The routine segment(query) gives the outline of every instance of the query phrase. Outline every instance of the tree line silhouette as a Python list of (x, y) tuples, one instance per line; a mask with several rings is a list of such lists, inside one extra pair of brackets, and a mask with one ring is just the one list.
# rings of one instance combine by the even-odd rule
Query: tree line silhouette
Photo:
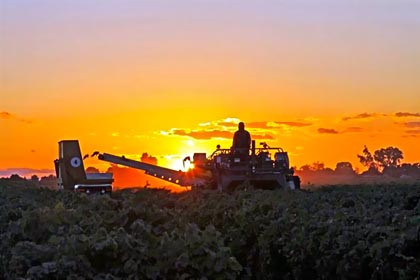
[[(365, 144), (362, 153), (357, 155), (359, 162), (366, 168), (365, 172), (353, 167), (350, 162), (338, 162), (334, 169), (325, 166), (323, 162), (317, 161), (310, 164), (305, 164), (299, 168), (294, 167), (296, 175), (301, 177), (303, 185), (308, 184), (320, 185), (327, 184), (352, 184), (365, 183), (386, 182), (390, 179), (402, 179), (406, 181), (416, 181), (420, 180), (420, 163), (401, 163), (404, 158), (403, 153), (399, 148), (390, 146), (386, 148), (381, 148), (371, 153)], [(119, 187), (148, 186), (161, 186), (162, 182), (160, 180), (147, 175), (143, 172), (135, 169), (122, 167), (112, 164), (106, 172), (114, 174), (114, 185)], [(50, 188), (57, 188), (56, 179), (54, 175), (46, 176), (40, 178), (35, 174), (28, 180), (16, 174), (12, 174), (8, 180), (19, 181), (25, 180), (35, 184)], [(140, 160), (151, 164), (158, 164), (157, 158), (152, 156), (147, 153), (143, 153)], [(86, 173), (99, 173), (98, 169), (94, 167), (87, 167)], [(172, 186), (177, 192), (179, 187)]]
[[(357, 155), (359, 161), (366, 169), (364, 172), (354, 168), (350, 162), (341, 162), (337, 163), (334, 169), (326, 167), (324, 163), (317, 161), (311, 164), (306, 164), (297, 169), (296, 170), (297, 175), (301, 176), (304, 182), (311, 183), (310, 181), (317, 182), (328, 183), (329, 181), (334, 183), (341, 182), (339, 177), (346, 177), (347, 181), (343, 181), (343, 183), (352, 183), (348, 177), (352, 177), (354, 184), (361, 181), (356, 179), (378, 177), (375, 179), (380, 179), (380, 177), (397, 179), (405, 179), (420, 180), (420, 163), (401, 163), (404, 157), (402, 152), (399, 148), (390, 146), (391, 147), (381, 148), (371, 153), (366, 145), (365, 145), (362, 153)], [(334, 180), (331, 181), (331, 177), (335, 177)]]

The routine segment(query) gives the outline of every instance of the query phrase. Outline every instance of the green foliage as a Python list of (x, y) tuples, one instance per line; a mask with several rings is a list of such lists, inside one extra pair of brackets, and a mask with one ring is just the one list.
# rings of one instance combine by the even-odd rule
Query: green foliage
[(230, 194), (207, 190), (195, 190), (180, 194), (173, 194), (163, 190), (143, 189), (137, 191), (127, 190), (114, 193), (110, 196), (90, 196), (68, 192), (59, 192), (20, 185), (16, 187), (0, 185), (0, 278), (9, 279), (25, 278), (32, 279), (215, 279), (411, 279), (420, 278), (420, 186), (339, 187), (297, 192), (256, 190), (247, 185)]

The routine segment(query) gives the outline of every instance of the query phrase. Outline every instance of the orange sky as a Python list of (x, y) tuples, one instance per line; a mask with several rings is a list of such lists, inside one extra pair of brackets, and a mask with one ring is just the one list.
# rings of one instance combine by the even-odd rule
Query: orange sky
[[(99, 4), (79, 0), (65, 1), (42, 0), (38, 1), (0, 1), (0, 173), (9, 168), (52, 169), (58, 150), (57, 141), (64, 139), (79, 139), (84, 152), (100, 151), (136, 157), (146, 152), (157, 157), (161, 165), (179, 168), (182, 158), (195, 152), (211, 153), (217, 143), (230, 148), (230, 136), (239, 120), (243, 120), (254, 137), (263, 138), (272, 146), (282, 146), (289, 152), (292, 165), (298, 166), (320, 160), (330, 167), (341, 161), (350, 161), (357, 166), (357, 156), (366, 144), (371, 151), (388, 146), (398, 146), (404, 153), (404, 162), (420, 161), (420, 47), (420, 4), (413, 1), (370, 1), (367, 5), (362, 1), (319, 1), (316, 5), (311, 1), (264, 1), (180, 0), (176, 5), (170, 1), (109, 1)], [(86, 165), (96, 165), (105, 171), (108, 166), (90, 159)]]

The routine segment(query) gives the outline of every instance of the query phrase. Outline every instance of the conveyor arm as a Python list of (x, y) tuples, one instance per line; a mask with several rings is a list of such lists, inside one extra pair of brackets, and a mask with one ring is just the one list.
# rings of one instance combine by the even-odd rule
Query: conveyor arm
[(183, 186), (191, 186), (204, 185), (206, 181), (201, 178), (196, 178), (193, 171), (184, 172), (171, 169), (150, 164), (126, 158), (123, 156), (117, 156), (110, 154), (104, 153), (97, 156), (101, 160), (137, 169), (144, 170), (147, 175), (150, 175), (169, 182)]

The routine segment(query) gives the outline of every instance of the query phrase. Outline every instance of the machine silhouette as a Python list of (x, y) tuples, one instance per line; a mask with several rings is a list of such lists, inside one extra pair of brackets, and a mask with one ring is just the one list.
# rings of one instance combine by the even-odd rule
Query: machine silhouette
[[(183, 162), (190, 161), (195, 167), (186, 171), (175, 170), (111, 154), (96, 152), (92, 155), (97, 155), (100, 160), (142, 170), (148, 175), (182, 186), (186, 186), (217, 189), (223, 191), (231, 191), (244, 182), (248, 182), (256, 188), (271, 189), (300, 189), (300, 178), (294, 175), (294, 170), (290, 167), (288, 154), (281, 148), (271, 148), (265, 143), (261, 143), (261, 148), (255, 148), (255, 141), (252, 141), (251, 148), (247, 153), (236, 154), (232, 149), (223, 149), (218, 145), (216, 150), (208, 157), (203, 153), (194, 153), (192, 158), (186, 157)], [(103, 193), (112, 190), (112, 175), (103, 173), (88, 174), (84, 171), (79, 144), (77, 140), (65, 140), (59, 142), (59, 158), (55, 162), (59, 188), (90, 192), (98, 191)]]

